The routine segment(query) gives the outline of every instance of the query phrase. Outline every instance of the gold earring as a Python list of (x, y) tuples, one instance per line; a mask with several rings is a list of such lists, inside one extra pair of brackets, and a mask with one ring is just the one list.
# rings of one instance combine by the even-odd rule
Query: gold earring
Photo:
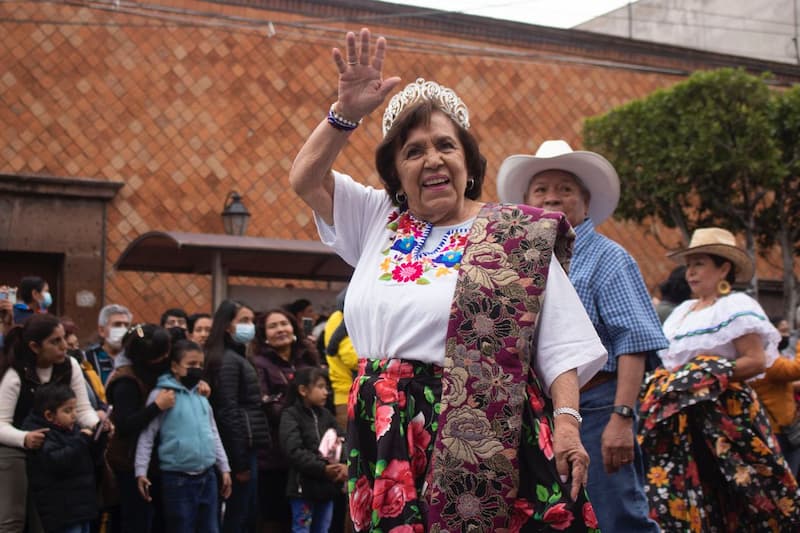
[(731, 292), (731, 285), (727, 280), (723, 279), (718, 282), (717, 287), (717, 291), (719, 295), (724, 296)]

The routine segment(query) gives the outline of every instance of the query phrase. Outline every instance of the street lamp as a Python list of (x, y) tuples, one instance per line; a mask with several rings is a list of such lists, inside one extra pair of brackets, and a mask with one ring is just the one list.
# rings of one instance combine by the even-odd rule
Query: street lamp
[(239, 236), (244, 235), (249, 221), (250, 214), (242, 202), (239, 194), (235, 191), (231, 191), (226, 198), (224, 209), (221, 215), (223, 219), (224, 229), (227, 234)]

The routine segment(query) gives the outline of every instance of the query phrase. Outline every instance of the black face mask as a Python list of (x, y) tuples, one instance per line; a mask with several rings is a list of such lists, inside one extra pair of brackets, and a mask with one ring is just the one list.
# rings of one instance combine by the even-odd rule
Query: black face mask
[(790, 337), (786, 336), (785, 337), (781, 337), (781, 340), (778, 345), (778, 350), (781, 351), (788, 347), (789, 342), (789, 338)]
[(199, 382), (202, 379), (203, 369), (198, 367), (191, 367), (187, 369), (187, 374), (180, 377), (180, 381), (187, 389), (192, 390)]

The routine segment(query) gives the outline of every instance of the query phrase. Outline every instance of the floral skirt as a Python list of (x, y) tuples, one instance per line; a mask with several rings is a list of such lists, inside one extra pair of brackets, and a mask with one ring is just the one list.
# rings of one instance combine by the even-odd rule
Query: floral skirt
[(355, 531), (370, 531), (379, 530), (385, 533), (425, 532), (425, 510), (422, 498), (428, 462), (432, 453), (441, 394), (441, 367), (418, 362), (395, 359), (359, 359), (359, 372), (353, 383), (348, 404), (348, 490), (350, 497), (350, 511)]
[(729, 361), (715, 356), (698, 356), (676, 372), (658, 368), (648, 382), (640, 408), (639, 441), (646, 459), (646, 491), (650, 505), (650, 513), (664, 531), (721, 532), (800, 532), (800, 501), (797, 483), (779, 450), (767, 418), (751, 388), (745, 383), (729, 381), (733, 368)]
[[(442, 385), (442, 368), (414, 361), (361, 359), (348, 402), (348, 484), (351, 517), (356, 531), (380, 531), (384, 533), (422, 533), (428, 530), (425, 480), (437, 435)], [(509, 531), (543, 531), (598, 532), (596, 518), (584, 490), (576, 502), (570, 501), (568, 486), (558, 483), (552, 452), (551, 424), (542, 422), (533, 415), (545, 406), (532, 402), (527, 408), (522, 424), (519, 469), (519, 490)], [(456, 469), (448, 469), (447, 486), (460, 496), (452, 499), (453, 507), (444, 509), (441, 516), (448, 524), (438, 525), (437, 530), (489, 532), (494, 506), (482, 496), (490, 492), (476, 476), (464, 475)]]

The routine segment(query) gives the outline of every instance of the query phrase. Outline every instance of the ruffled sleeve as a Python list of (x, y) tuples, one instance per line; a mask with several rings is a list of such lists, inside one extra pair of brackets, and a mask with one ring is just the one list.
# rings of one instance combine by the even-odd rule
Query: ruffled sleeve
[(676, 308), (664, 324), (664, 330), (670, 342), (670, 346), (662, 357), (666, 366), (673, 368), (680, 366), (695, 356), (702, 353), (719, 355), (734, 361), (738, 356), (733, 343), (736, 339), (749, 334), (756, 334), (761, 338), (766, 357), (766, 367), (769, 368), (779, 356), (777, 347), (781, 336), (771, 323), (763, 309), (756, 300), (743, 293), (733, 293), (720, 299), (712, 306), (701, 311), (689, 312), (693, 301), (685, 302)]

